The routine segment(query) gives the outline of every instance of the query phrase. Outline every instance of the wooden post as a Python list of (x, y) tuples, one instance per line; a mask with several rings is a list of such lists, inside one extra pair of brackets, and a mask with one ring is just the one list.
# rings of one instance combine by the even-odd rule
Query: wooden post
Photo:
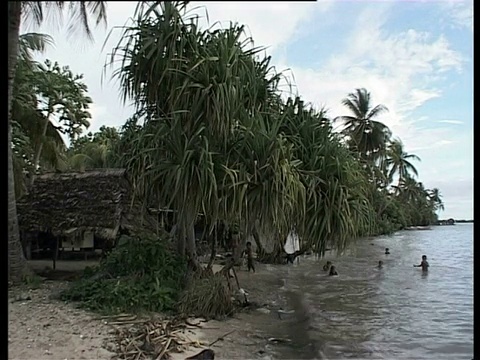
[(23, 231), (21, 232), (21, 236), (25, 245), (25, 255), (27, 260), (31, 260), (32, 256), (32, 242), (31, 237), (27, 232)]
[(59, 242), (59, 238), (57, 235), (55, 238), (55, 248), (53, 250), (53, 270), (57, 269), (56, 268), (56, 263), (58, 256)]

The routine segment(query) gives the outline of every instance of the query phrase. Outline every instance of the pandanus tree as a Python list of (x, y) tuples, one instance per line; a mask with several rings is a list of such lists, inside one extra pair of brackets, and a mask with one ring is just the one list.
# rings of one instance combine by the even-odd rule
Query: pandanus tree
[(294, 221), (301, 236), (305, 241), (305, 246), (314, 248), (317, 253), (323, 254), (327, 247), (332, 247), (341, 251), (347, 246), (348, 241), (368, 232), (372, 225), (373, 217), (371, 205), (367, 197), (369, 189), (367, 173), (346, 148), (342, 144), (338, 135), (333, 133), (331, 123), (327, 118), (324, 110), (315, 111), (310, 107), (306, 107), (301, 99), (297, 98), (288, 100), (282, 112), (284, 132), (292, 143), (296, 160), (301, 162), (300, 169), (301, 180), (305, 190), (305, 212), (298, 211)]
[(23, 253), (19, 234), (17, 212), (16, 208), (15, 187), (12, 142), (12, 128), (11, 111), (16, 69), (19, 52), (19, 34), (22, 17), (30, 17), (35, 23), (39, 24), (43, 23), (45, 10), (51, 8), (57, 9), (61, 12), (66, 9), (75, 21), (70, 24), (69, 30), (82, 29), (90, 39), (91, 37), (91, 30), (88, 16), (93, 15), (97, 24), (106, 20), (106, 2), (100, 1), (67, 2), (63, 1), (45, 2), (17, 1), (8, 1), (8, 93), (7, 97), (8, 105), (8, 235), (8, 273), (9, 281), (16, 283), (20, 281), (29, 271)]
[[(261, 49), (249, 48), (250, 40), (241, 40), (244, 33), (244, 27), (232, 24), (227, 29), (199, 31), (195, 18), (185, 14), (185, 2), (166, 2), (139, 5), (134, 25), (125, 28), (122, 39), (113, 52), (112, 62), (120, 56), (120, 66), (113, 74), (119, 78), (125, 99), (133, 99), (143, 124), (128, 155), (127, 163), (138, 193), (162, 207), (167, 206), (174, 210), (178, 227), (177, 243), (180, 254), (186, 253), (193, 262), (196, 258), (195, 250), (194, 225), (199, 213), (203, 214), (209, 224), (213, 224), (220, 220), (229, 222), (239, 219), (246, 231), (251, 227), (251, 218), (255, 216), (264, 228), (283, 223), (278, 218), (291, 212), (286, 209), (284, 191), (296, 191), (278, 180), (282, 177), (289, 179), (288, 166), (281, 169), (284, 145), (275, 130), (275, 125), (268, 122), (264, 115), (268, 109), (272, 79), (267, 76), (269, 62), (255, 61), (255, 57)], [(259, 182), (259, 173), (263, 176), (264, 182)]]
[(120, 43), (114, 48), (110, 63), (118, 65), (112, 76), (119, 78), (124, 99), (133, 100), (141, 123), (130, 123), (130, 141), (125, 154), (125, 162), (138, 195), (159, 207), (171, 207), (176, 215), (178, 251), (195, 260), (195, 244), (193, 225), (200, 212), (211, 225), (220, 220), (227, 223), (238, 223), (246, 236), (261, 233), (274, 234), (277, 250), (293, 225), (297, 228), (307, 245), (313, 245), (320, 254), (329, 245), (342, 249), (350, 238), (368, 232), (372, 216), (371, 207), (366, 196), (368, 184), (367, 173), (335, 135), (323, 113), (304, 108), (300, 100), (283, 102), (278, 87), (280, 77), (271, 66), (269, 57), (262, 57), (262, 49), (250, 47), (250, 40), (242, 40), (243, 27), (233, 24), (225, 29), (199, 31), (196, 20), (185, 14), (185, 3), (166, 2), (160, 5), (143, 3), (138, 7), (135, 23), (125, 28)]

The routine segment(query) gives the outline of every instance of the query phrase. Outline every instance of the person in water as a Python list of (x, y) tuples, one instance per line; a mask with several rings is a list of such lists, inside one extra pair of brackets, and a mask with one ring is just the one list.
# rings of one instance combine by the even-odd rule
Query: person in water
[(327, 261), (327, 263), (323, 266), (323, 270), (326, 271), (328, 271), (330, 268), (332, 264), (331, 261)]
[(386, 255), (390, 254), (389, 248), (385, 248), (385, 253)]
[(252, 245), (250, 241), (249, 240), (246, 244), (246, 248), (245, 252), (247, 257), (247, 268), (249, 273), (251, 269), (255, 274), (255, 269), (254, 265), (253, 254)]
[(420, 264), (418, 265), (414, 265), (414, 267), (421, 267), (422, 269), (422, 271), (428, 271), (429, 264), (427, 260), (427, 256), (426, 255), (422, 255), (422, 260)]
[(378, 264), (378, 267), (379, 269), (383, 267), (383, 261), (380, 260)]
[(338, 275), (338, 271), (337, 273), (336, 268), (334, 265), (331, 265), (329, 273), (329, 276), (334, 276)]

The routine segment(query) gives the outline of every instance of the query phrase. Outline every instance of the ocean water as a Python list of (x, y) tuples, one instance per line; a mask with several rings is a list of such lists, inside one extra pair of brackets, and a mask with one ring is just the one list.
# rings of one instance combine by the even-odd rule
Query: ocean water
[[(473, 224), (458, 224), (454, 226), (438, 226), (428, 230), (399, 232), (394, 235), (357, 240), (342, 256), (327, 254), (325, 258), (319, 260), (312, 257), (300, 258), (300, 264), (275, 267), (270, 270), (283, 272), (284, 284), (280, 290), (287, 296), (296, 296), (308, 313), (309, 322), (298, 323), (290, 322), (288, 335), (292, 341), (292, 347), (275, 358), (376, 359), (458, 359), (473, 359)], [(330, 277), (321, 268), (328, 259), (336, 265), (339, 276)], [(412, 264), (419, 264), (423, 254), (427, 255), (430, 267), (426, 274), (419, 268), (414, 268)], [(379, 260), (385, 262), (382, 269), (376, 268)], [(385, 255), (383, 250), (388, 247), (391, 255)]]

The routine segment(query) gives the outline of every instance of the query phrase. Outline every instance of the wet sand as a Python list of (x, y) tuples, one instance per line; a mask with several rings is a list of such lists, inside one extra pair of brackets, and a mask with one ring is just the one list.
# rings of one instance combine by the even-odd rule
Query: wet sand
[[(210, 348), (214, 350), (216, 359), (268, 359), (315, 358), (308, 336), (309, 324), (301, 310), (294, 313), (288, 312), (295, 306), (295, 298), (298, 294), (279, 290), (284, 282), (271, 265), (256, 264), (257, 273), (247, 273), (244, 268), (237, 271), (240, 286), (249, 292), (248, 300), (256, 305), (256, 309), (247, 309), (224, 321), (213, 320), (203, 323), (203, 327), (190, 337), (196, 338), (206, 345), (216, 341)], [(114, 354), (108, 350), (113, 342), (113, 328), (100, 319), (93, 313), (77, 309), (74, 304), (68, 304), (58, 300), (53, 295), (66, 286), (67, 282), (57, 281), (45, 281), (39, 289), (26, 291), (17, 288), (9, 292), (9, 359), (110, 359)], [(174, 359), (184, 359), (189, 356), (198, 353), (201, 349), (192, 348), (187, 353), (175, 355)], [(69, 263), (80, 267), (80, 262), (66, 262), (56, 266), (58, 270), (64, 272)], [(33, 266), (41, 269), (44, 264), (37, 263)], [(282, 309), (287, 312), (282, 314)]]

